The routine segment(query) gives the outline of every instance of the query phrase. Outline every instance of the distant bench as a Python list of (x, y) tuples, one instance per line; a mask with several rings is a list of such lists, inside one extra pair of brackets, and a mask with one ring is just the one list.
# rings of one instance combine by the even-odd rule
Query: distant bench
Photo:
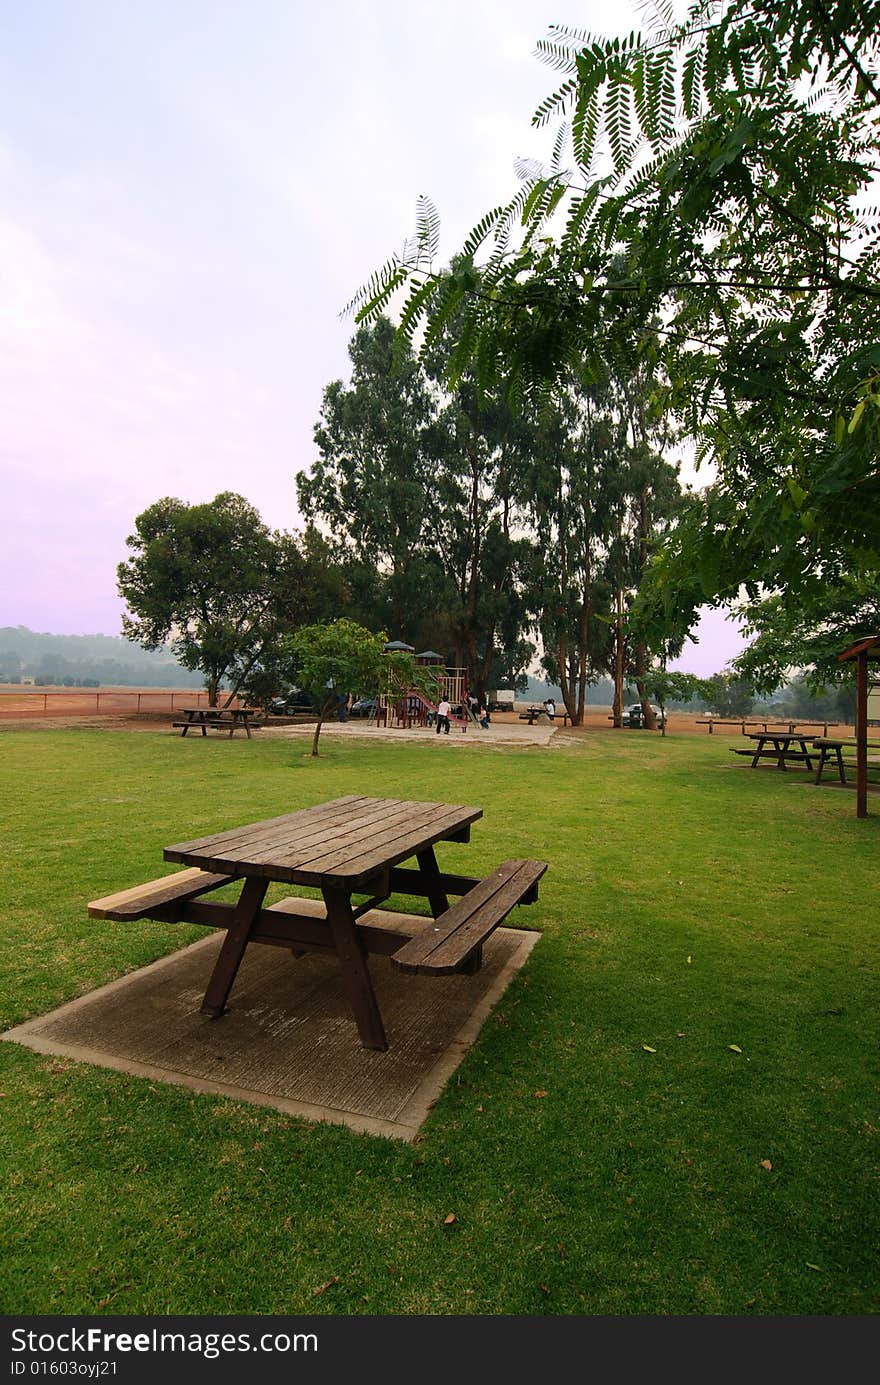
[[(855, 770), (857, 766), (855, 751), (858, 742), (854, 739), (818, 737), (813, 740), (813, 747), (819, 751), (819, 759), (814, 782), (818, 784), (822, 781), (824, 769), (829, 762), (837, 769), (840, 783), (847, 784), (846, 767)], [(880, 754), (869, 754), (867, 758), (867, 768), (880, 770)], [(868, 750), (880, 751), (880, 740), (868, 743)]]

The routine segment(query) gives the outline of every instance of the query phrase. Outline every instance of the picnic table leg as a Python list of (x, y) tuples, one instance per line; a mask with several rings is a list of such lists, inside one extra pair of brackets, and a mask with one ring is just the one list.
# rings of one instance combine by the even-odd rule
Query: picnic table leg
[(327, 911), (327, 920), (338, 956), (343, 984), (356, 1021), (362, 1045), (367, 1048), (383, 1051), (387, 1050), (388, 1044), (368, 968), (366, 955), (359, 937), (349, 894), (345, 891), (325, 886), (322, 891)]
[(253, 925), (267, 891), (269, 881), (255, 877), (248, 877), (245, 882), (213, 971), (201, 1007), (201, 1012), (215, 1018), (222, 1015), (250, 936)]
[(756, 768), (758, 764), (761, 752), (764, 743), (763, 739), (758, 741), (758, 744), (751, 763), (751, 768)]
[(421, 874), (424, 879), (424, 892), (427, 898), (434, 918), (438, 917), (449, 908), (448, 899), (438, 882), (440, 871), (434, 850), (432, 846), (417, 854), (417, 860)]

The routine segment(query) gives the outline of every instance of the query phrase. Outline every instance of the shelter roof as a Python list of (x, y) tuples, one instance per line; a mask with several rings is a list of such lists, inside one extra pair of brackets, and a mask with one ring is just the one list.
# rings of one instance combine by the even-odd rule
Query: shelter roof
[(839, 661), (845, 661), (856, 657), (863, 653), (870, 659), (880, 660), (880, 636), (865, 637), (837, 656)]

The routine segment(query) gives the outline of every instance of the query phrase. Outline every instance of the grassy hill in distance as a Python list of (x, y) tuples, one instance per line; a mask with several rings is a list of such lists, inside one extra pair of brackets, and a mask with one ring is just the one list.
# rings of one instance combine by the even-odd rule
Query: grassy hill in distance
[(201, 674), (182, 668), (168, 648), (149, 652), (121, 637), (101, 635), (58, 635), (32, 631), (24, 626), (0, 627), (0, 682), (16, 682), (26, 677), (61, 683), (67, 679), (94, 680), (105, 686), (202, 687), (204, 680)]

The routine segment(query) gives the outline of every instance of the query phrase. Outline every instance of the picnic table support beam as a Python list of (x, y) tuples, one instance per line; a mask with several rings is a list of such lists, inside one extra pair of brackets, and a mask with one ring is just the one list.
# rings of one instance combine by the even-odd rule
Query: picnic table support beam
[(201, 1007), (201, 1012), (213, 1018), (218, 1018), (224, 1013), (227, 1000), (249, 940), (256, 919), (268, 889), (269, 880), (258, 877), (247, 877), (209, 982)]
[(432, 846), (417, 854), (417, 860), (422, 880), (419, 891), (427, 897), (433, 917), (436, 918), (449, 909), (449, 902), (441, 882), (441, 874), (434, 850)]
[(322, 890), (327, 912), (327, 920), (339, 960), (342, 979), (363, 1046), (374, 1050), (387, 1051), (388, 1044), (369, 972), (366, 953), (360, 937), (351, 904), (350, 896), (346, 891), (325, 885)]

